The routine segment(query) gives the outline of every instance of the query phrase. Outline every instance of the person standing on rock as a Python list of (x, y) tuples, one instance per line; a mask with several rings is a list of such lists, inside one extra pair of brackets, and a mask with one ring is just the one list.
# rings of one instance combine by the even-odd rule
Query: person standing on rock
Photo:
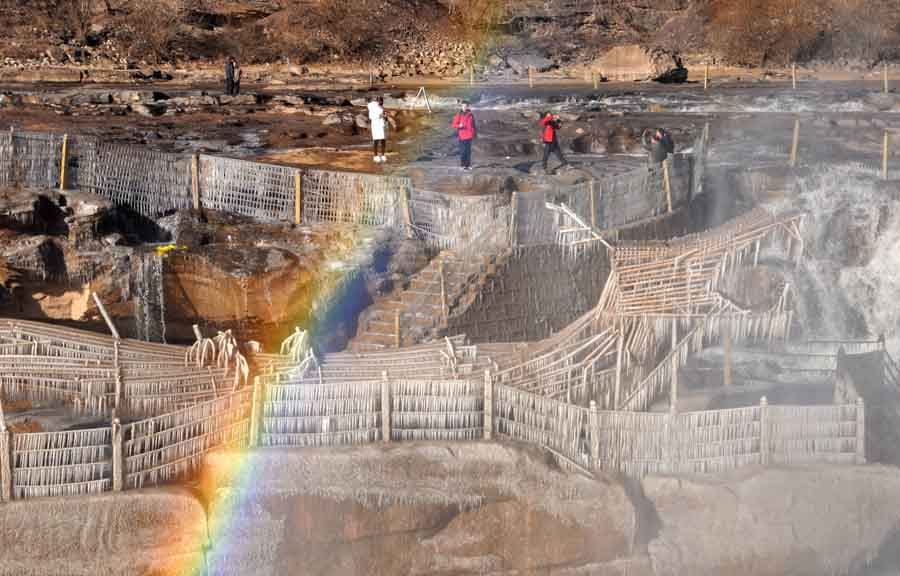
[(655, 131), (645, 130), (642, 136), (642, 141), (643, 147), (649, 152), (649, 160), (651, 164), (659, 164), (665, 161), (669, 154), (674, 154), (675, 147), (674, 140), (670, 134), (664, 129), (658, 128)]
[(560, 162), (560, 168), (568, 165), (560, 147), (558, 137), (558, 131), (561, 127), (562, 122), (559, 117), (547, 111), (539, 122), (542, 128), (542, 140), (544, 148), (543, 155), (543, 170), (547, 173), (548, 161), (551, 153), (555, 154)]
[(385, 112), (383, 105), (383, 98), (376, 99), (372, 98), (367, 105), (373, 142), (374, 162), (379, 163), (386, 162)]
[(471, 170), (471, 156), (472, 142), (476, 135), (476, 126), (474, 116), (467, 101), (463, 101), (461, 110), (454, 116), (451, 127), (457, 131), (457, 137), (459, 142), (460, 158), (460, 164), (464, 170)]
[(233, 73), (234, 79), (232, 95), (237, 97), (240, 93), (240, 86), (242, 75), (242, 70), (239, 63), (236, 60), (232, 59), (233, 68), (234, 72)]
[(231, 96), (234, 90), (234, 83), (235, 63), (233, 58), (229, 57), (226, 63), (225, 72), (225, 94)]

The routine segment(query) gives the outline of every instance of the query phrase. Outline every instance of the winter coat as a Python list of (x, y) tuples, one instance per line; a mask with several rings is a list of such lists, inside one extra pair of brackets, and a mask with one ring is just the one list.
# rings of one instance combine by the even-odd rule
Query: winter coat
[(462, 141), (473, 140), (476, 134), (476, 129), (474, 117), (471, 111), (466, 113), (460, 112), (453, 117), (452, 128), (457, 130), (458, 139)]
[(554, 119), (550, 114), (540, 120), (540, 125), (544, 127), (542, 134), (542, 139), (544, 143), (553, 143), (557, 138), (557, 132), (560, 128), (560, 122)]

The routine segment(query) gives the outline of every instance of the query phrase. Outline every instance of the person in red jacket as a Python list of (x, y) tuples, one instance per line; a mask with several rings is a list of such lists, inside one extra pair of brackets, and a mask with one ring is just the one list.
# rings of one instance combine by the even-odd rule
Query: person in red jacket
[(542, 127), (542, 139), (544, 147), (543, 156), (543, 168), (546, 173), (547, 170), (548, 160), (551, 153), (555, 153), (560, 163), (560, 167), (569, 165), (564, 157), (559, 144), (557, 131), (561, 128), (561, 119), (548, 111), (539, 122)]
[(476, 126), (474, 117), (470, 108), (469, 103), (464, 101), (460, 112), (456, 113), (452, 122), (452, 128), (456, 130), (459, 143), (461, 167), (466, 170), (471, 170), (471, 152), (472, 142), (476, 135)]

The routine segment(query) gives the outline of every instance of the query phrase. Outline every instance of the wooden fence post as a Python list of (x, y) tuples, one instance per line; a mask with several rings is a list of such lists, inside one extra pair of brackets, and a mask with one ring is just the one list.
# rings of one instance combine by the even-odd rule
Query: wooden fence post
[(761, 464), (766, 467), (769, 463), (770, 457), (770, 449), (769, 444), (770, 440), (769, 419), (768, 403), (767, 399), (764, 395), (760, 401), (760, 446)]
[(529, 86), (530, 88), (534, 88), (534, 69), (531, 65), (528, 69), (529, 82)]
[(446, 318), (448, 316), (446, 284), (444, 264), (444, 260), (440, 258), (439, 263), (440, 286), (441, 294), (441, 310), (442, 316)]
[(99, 297), (96, 292), (92, 292), (92, 297), (113, 337), (117, 341), (121, 339), (117, 329)]
[(385, 442), (391, 442), (391, 396), (390, 383), (388, 379), (387, 371), (382, 371), (382, 390), (381, 399), (382, 421), (382, 440)]
[(9, 129), (10, 139), (10, 156), (9, 180), (10, 184), (18, 184), (18, 179), (16, 167), (16, 158), (15, 135), (15, 131), (14, 126), (11, 125)]
[(3, 425), (0, 429), (0, 501), (10, 502), (13, 498), (14, 462), (13, 439), (13, 434)]
[(598, 89), (599, 80), (599, 76), (596, 72), (592, 72), (592, 79), (593, 89), (596, 90)]
[(63, 192), (66, 188), (65, 186), (66, 180), (66, 170), (68, 158), (68, 135), (64, 133), (63, 137), (61, 154), (60, 167), (59, 190)]
[(253, 380), (253, 386), (251, 410), (250, 433), (250, 447), (255, 448), (259, 446), (259, 440), (261, 431), (262, 395), (262, 386), (259, 376), (255, 376)]
[(113, 458), (112, 465), (112, 471), (113, 491), (119, 492), (124, 489), (125, 470), (124, 469), (123, 438), (123, 430), (119, 418), (114, 417), (112, 421), (112, 454)]
[(889, 147), (889, 132), (885, 130), (883, 138), (882, 166), (882, 176), (883, 180), (888, 180), (888, 169)]
[(795, 121), (792, 142), (790, 154), (790, 167), (796, 167), (800, 132), (800, 121), (798, 117)]
[(475, 78), (474, 65), (470, 65), (470, 72), (469, 76), (470, 82), (470, 86), (473, 86), (475, 82)]
[(195, 154), (191, 156), (191, 187), (193, 207), (194, 211), (199, 211), (201, 207), (199, 179), (199, 155)]
[(493, 389), (491, 372), (489, 369), (484, 371), (484, 398), (483, 415), (484, 413), (483, 424), (484, 430), (483, 436), (485, 440), (491, 440), (493, 429)]
[(592, 178), (589, 182), (590, 202), (590, 208), (591, 224), (592, 228), (596, 228), (597, 224), (596, 211), (596, 201), (595, 186), (595, 182)]
[(616, 364), (615, 385), (613, 403), (613, 409), (617, 410), (619, 407), (622, 379), (623, 347), (624, 349), (624, 328), (620, 323), (617, 341)]
[(797, 82), (796, 67), (796, 63), (792, 63), (792, 84), (793, 90), (797, 90)]
[(671, 213), (673, 209), (670, 178), (668, 166), (668, 158), (662, 162), (663, 174), (663, 178), (664, 188), (666, 196), (667, 206), (667, 212)]
[(857, 397), (856, 406), (856, 464), (866, 464), (865, 429), (865, 407), (862, 397)]
[(888, 68), (887, 62), (883, 63), (883, 90), (884, 94), (888, 94), (889, 92)]
[(673, 317), (671, 331), (671, 348), (673, 353), (671, 363), (671, 372), (670, 411), (677, 414), (678, 398), (678, 378), (679, 358), (680, 354), (676, 353), (678, 341), (677, 336), (678, 321), (677, 317)]
[(118, 414), (124, 409), (123, 386), (121, 365), (120, 358), (120, 342), (118, 339), (114, 341), (114, 359), (115, 381), (115, 388), (114, 409)]
[(732, 338), (730, 325), (724, 327), (724, 386), (729, 388), (732, 384)]
[(589, 433), (591, 456), (591, 467), (594, 469), (600, 469), (600, 449), (599, 426), (599, 413), (596, 401), (591, 399), (589, 406), (589, 423), (590, 429)]
[(294, 205), (294, 224), (299, 226), (302, 222), (302, 171), (296, 170), (294, 176), (294, 186), (295, 190)]
[(707, 91), (709, 87), (709, 74), (710, 68), (709, 63), (705, 63), (704, 80), (704, 91)]
[(514, 248), (517, 244), (517, 218), (518, 196), (518, 192), (512, 192), (510, 210), (511, 210), (510, 219), (510, 246)]
[(395, 310), (394, 326), (395, 336), (395, 348), (401, 348), (402, 341), (401, 332), (401, 314), (400, 310)]

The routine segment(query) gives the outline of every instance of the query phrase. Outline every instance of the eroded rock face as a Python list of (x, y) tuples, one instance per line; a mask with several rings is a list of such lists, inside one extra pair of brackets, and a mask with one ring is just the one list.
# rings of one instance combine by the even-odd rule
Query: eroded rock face
[[(254, 573), (284, 574), (302, 561), (310, 574), (478, 574), (500, 572), (544, 573), (556, 566), (582, 566), (608, 563), (630, 552), (637, 522), (628, 496), (620, 485), (599, 483), (580, 476), (569, 476), (547, 468), (540, 452), (503, 445), (474, 443), (433, 446), (408, 444), (383, 449), (377, 446), (331, 451), (261, 451), (253, 458), (254, 484), (240, 501), (237, 516), (213, 550), (214, 566), (223, 573), (241, 574), (242, 567), (254, 566)], [(213, 492), (212, 507), (232, 505), (233, 490), (226, 476), (231, 456), (224, 454), (210, 457), (211, 471), (207, 485), (220, 487)]]
[(660, 533), (648, 546), (656, 576), (746, 574), (756, 576), (847, 574), (858, 570), (876, 555), (883, 542), (891, 536), (898, 524), (897, 508), (900, 501), (900, 476), (895, 469), (875, 466), (865, 468), (816, 466), (807, 468), (768, 469), (711, 481), (648, 477), (643, 483), (646, 496), (654, 506), (661, 522)]
[(896, 554), (890, 554), (900, 527), (900, 470), (878, 466), (754, 468), (712, 477), (651, 477), (627, 489), (620, 481), (561, 473), (537, 448), (512, 443), (410, 443), (312, 449), (262, 449), (252, 453), (221, 451), (210, 454), (197, 492), (169, 488), (78, 498), (23, 501), (0, 505), (0, 575), (181, 574), (188, 565), (202, 565), (207, 536), (213, 539), (206, 557), (210, 574), (223, 575), (481, 575), (491, 574), (651, 576), (860, 574), (874, 557), (878, 576), (896, 573)]
[(185, 567), (202, 564), (202, 554), (207, 532), (206, 517), (201, 503), (186, 490), (173, 488), (161, 490), (146, 490), (79, 498), (56, 498), (0, 503), (0, 575), (8, 576), (65, 574), (72, 576), (106, 574), (152, 574), (163, 576), (183, 574)]

